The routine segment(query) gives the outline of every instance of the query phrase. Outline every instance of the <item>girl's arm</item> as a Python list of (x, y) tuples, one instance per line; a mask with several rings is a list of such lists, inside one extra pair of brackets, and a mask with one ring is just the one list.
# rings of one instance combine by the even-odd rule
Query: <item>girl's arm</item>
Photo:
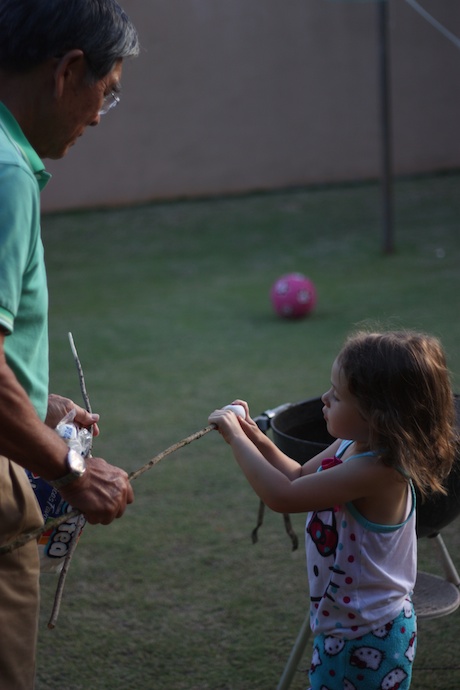
[[(277, 512), (285, 513), (304, 512), (324, 509), (330, 506), (373, 495), (388, 479), (388, 469), (375, 458), (357, 458), (351, 462), (340, 464), (323, 472), (299, 474), (294, 478), (266, 459), (259, 448), (245, 432), (245, 427), (249, 423), (236, 417), (234, 413), (228, 410), (216, 410), (209, 418), (210, 423), (214, 423), (226, 441), (230, 446), (237, 461), (253, 489), (268, 507)], [(338, 441), (311, 461), (313, 466), (318, 466), (321, 456), (330, 458), (332, 449), (337, 445)], [(286, 470), (286, 464), (271, 446), (271, 459)]]
[(260, 430), (255, 421), (251, 418), (247, 401), (242, 400), (237, 400), (232, 404), (238, 404), (243, 406), (246, 412), (245, 420), (239, 419), (240, 425), (246, 435), (270, 464), (292, 480), (299, 477), (316, 472), (322, 461), (323, 460), (334, 456), (340, 444), (340, 440), (336, 441), (323, 451), (312, 458), (302, 465), (282, 452), (265, 433)]

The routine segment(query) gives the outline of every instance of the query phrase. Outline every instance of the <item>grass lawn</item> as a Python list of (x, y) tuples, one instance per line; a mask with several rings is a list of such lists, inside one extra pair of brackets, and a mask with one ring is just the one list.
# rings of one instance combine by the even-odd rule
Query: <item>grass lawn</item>
[[(460, 393), (460, 174), (397, 181), (395, 188), (395, 254), (381, 254), (380, 189), (374, 184), (292, 191), (235, 198), (158, 204), (122, 209), (44, 216), (43, 231), (50, 283), (51, 389), (82, 402), (78, 381), (66, 334), (72, 331), (82, 363), (93, 410), (101, 413), (101, 433), (93, 452), (131, 471), (167, 447), (206, 425), (209, 412), (241, 396), (249, 401), (253, 416), (279, 404), (319, 396), (328, 386), (331, 364), (346, 335), (361, 324), (422, 329), (440, 336), (446, 348), (456, 390)], [(136, 502), (122, 519), (107, 527), (86, 527), (73, 560), (56, 630), (46, 630), (56, 583), (55, 575), (43, 575), (37, 690), (274, 690), (306, 612), (308, 597), (303, 545), (293, 553), (280, 516), (268, 512), (256, 546), (249, 537), (257, 516), (258, 500), (244, 480), (224, 443), (213, 432), (169, 457), (135, 482)], [(460, 612), (446, 618), (421, 622), (413, 686), (417, 690), (457, 690), (460, 686)], [(282, 320), (272, 313), (268, 297), (270, 286), (279, 275), (293, 271), (303, 272), (317, 284), (318, 306), (310, 317), (297, 321)], [(460, 569), (458, 520), (445, 529), (445, 540)], [(290, 688), (300, 690), (307, 687), (308, 651)], [(437, 570), (427, 539), (420, 546), (423, 569)], [(296, 515), (292, 522), (302, 542), (304, 516)]]

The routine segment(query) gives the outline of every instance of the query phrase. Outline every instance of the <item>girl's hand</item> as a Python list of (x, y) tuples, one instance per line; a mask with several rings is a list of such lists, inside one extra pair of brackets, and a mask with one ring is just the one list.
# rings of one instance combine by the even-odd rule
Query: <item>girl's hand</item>
[(215, 424), (225, 441), (230, 444), (232, 439), (243, 432), (249, 440), (253, 442), (257, 447), (267, 441), (267, 437), (259, 428), (250, 415), (248, 403), (242, 399), (237, 399), (230, 404), (234, 405), (238, 405), (243, 407), (245, 411), (245, 418), (237, 417), (233, 411), (223, 408), (215, 411), (209, 418), (210, 423)]
[(252, 419), (250, 415), (248, 403), (243, 400), (238, 399), (234, 401), (231, 404), (240, 405), (244, 408), (246, 413), (245, 418), (240, 424), (242, 429), (250, 441), (251, 440), (258, 448), (260, 443), (264, 443), (267, 438), (263, 431), (261, 431), (256, 422)]
[(209, 416), (208, 423), (215, 425), (217, 429), (227, 443), (230, 444), (235, 437), (243, 433), (240, 422), (244, 422), (244, 420), (236, 415), (231, 409), (217, 409)]

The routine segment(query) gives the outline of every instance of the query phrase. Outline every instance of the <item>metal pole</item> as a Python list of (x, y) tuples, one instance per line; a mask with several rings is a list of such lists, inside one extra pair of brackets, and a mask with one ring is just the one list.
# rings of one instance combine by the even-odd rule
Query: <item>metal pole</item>
[(301, 627), (282, 675), (278, 684), (276, 690), (288, 690), (290, 686), (296, 671), (304, 652), (311, 632), (310, 625), (310, 616), (307, 614)]
[(387, 254), (393, 253), (394, 249), (393, 224), (393, 200), (392, 177), (392, 141), (390, 83), (389, 50), (389, 0), (381, 0), (377, 3), (379, 44), (379, 70), (380, 92), (380, 113), (382, 138), (381, 142), (382, 168), (381, 174), (382, 194), (382, 227), (383, 231), (382, 248), (383, 252)]

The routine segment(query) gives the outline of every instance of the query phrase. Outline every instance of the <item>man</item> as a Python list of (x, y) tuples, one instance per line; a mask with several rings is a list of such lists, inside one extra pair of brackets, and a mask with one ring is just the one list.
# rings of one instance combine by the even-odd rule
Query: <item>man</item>
[[(48, 180), (41, 158), (61, 158), (83, 133), (86, 127), (99, 124), (101, 116), (118, 102), (123, 59), (139, 53), (138, 37), (129, 19), (114, 0), (0, 0), (0, 545), (40, 525), (42, 518), (24, 470), (28, 469), (55, 485), (65, 500), (83, 513), (89, 522), (107, 524), (122, 515), (133, 494), (126, 472), (98, 458), (89, 458), (86, 463), (59, 438), (54, 428), (68, 410), (75, 407), (77, 423), (97, 429), (97, 415), (91, 415), (68, 399), (48, 395), (47, 286), (39, 224), (40, 212), (39, 193)], [(0, 690), (32, 690), (34, 685), (36, 640), (38, 613), (38, 555), (36, 542), (31, 542), (9, 554), (0, 556)]]

